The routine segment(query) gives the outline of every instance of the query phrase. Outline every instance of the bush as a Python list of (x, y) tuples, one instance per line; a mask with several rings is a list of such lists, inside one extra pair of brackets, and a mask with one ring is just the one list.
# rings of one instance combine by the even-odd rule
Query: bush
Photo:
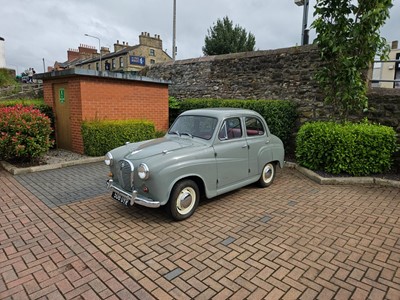
[(20, 99), (18, 100), (17, 100), (0, 101), (0, 107), (10, 107), (18, 105), (29, 107), (33, 106), (35, 108), (39, 110), (51, 119), (53, 123), (54, 117), (54, 113), (53, 115), (52, 107), (44, 103), (43, 99), (36, 99), (28, 100)]
[(289, 101), (279, 100), (235, 100), (213, 99), (187, 99), (184, 101), (180, 102), (180, 107), (181, 111), (199, 108), (222, 107), (242, 108), (254, 110), (262, 115), (266, 121), (272, 134), (278, 136), (287, 147), (289, 143), (292, 134), (294, 130), (295, 124), (297, 118), (296, 105)]
[(165, 136), (166, 135), (166, 131), (155, 131), (155, 133), (154, 137), (156, 138), (160, 138)]
[(332, 122), (316, 122), (314, 123), (307, 123), (302, 126), (299, 131), (296, 140), (296, 157), (299, 164), (312, 170), (319, 170), (334, 174), (345, 173), (356, 176), (367, 175), (385, 172), (390, 169), (392, 162), (392, 157), (396, 149), (396, 134), (392, 127), (371, 124), (364, 122), (359, 124), (351, 123), (346, 123), (340, 124)]
[(169, 99), (169, 126), (171, 126), (175, 119), (176, 119), (180, 112), (180, 107), (181, 101), (178, 100), (174, 97), (170, 96)]
[(92, 156), (100, 156), (104, 155), (109, 151), (115, 148), (123, 145), (127, 142), (135, 142), (152, 139), (155, 137), (155, 128), (153, 123), (146, 121), (131, 120), (115, 121), (110, 121), (85, 121), (82, 125), (82, 134), (85, 154)]
[(53, 143), (53, 141), (49, 138), (52, 131), (50, 123), (50, 119), (38, 110), (30, 106), (15, 105), (11, 107), (0, 107), (0, 157), (7, 160), (16, 159), (23, 161), (31, 161), (38, 158), (49, 150)]
[(14, 76), (12, 75), (11, 74), (9, 70), (2, 68), (0, 68), (0, 87), (16, 85), (17, 83)]
[[(51, 123), (51, 128), (55, 128), (55, 119), (53, 111), (51, 106), (45, 104), (43, 99), (32, 99), (28, 100), (24, 99), (17, 99), (19, 100), (14, 100), (0, 101), (0, 108), (3, 107), (12, 107), (17, 105), (21, 105), (27, 107), (32, 107), (32, 106), (37, 109), (44, 114), (50, 119)], [(55, 140), (55, 133), (53, 130), (50, 136), (51, 140)]]

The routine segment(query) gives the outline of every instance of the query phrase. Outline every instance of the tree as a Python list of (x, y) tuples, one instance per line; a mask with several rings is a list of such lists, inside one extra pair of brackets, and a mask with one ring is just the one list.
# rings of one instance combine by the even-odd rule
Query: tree
[(314, 14), (316, 18), (312, 25), (317, 31), (316, 43), (319, 47), (321, 58), (324, 63), (316, 75), (316, 79), (324, 93), (326, 102), (332, 105), (335, 113), (343, 119), (347, 118), (349, 113), (367, 108), (367, 93), (366, 72), (377, 54), (382, 60), (386, 58), (389, 50), (386, 40), (380, 36), (379, 31), (389, 16), (389, 10), (392, 5), (392, 0), (317, 0)]
[(216, 55), (250, 51), (254, 51), (255, 47), (255, 37), (250, 31), (247, 35), (247, 31), (238, 25), (233, 26), (233, 22), (226, 16), (222, 20), (218, 19), (216, 24), (208, 30), (208, 34), (205, 38), (205, 44), (202, 49), (205, 55)]

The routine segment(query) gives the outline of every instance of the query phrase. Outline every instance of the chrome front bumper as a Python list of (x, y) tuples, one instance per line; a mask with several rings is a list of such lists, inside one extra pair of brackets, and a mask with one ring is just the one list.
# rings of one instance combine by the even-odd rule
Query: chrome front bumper
[(129, 199), (130, 203), (130, 205), (137, 204), (143, 206), (152, 208), (156, 208), (160, 207), (160, 202), (156, 201), (152, 201), (151, 199), (146, 198), (139, 195), (138, 194), (136, 190), (134, 190), (131, 194), (126, 192), (113, 184), (113, 180), (109, 179), (108, 181), (107, 179), (107, 190), (111, 190)]

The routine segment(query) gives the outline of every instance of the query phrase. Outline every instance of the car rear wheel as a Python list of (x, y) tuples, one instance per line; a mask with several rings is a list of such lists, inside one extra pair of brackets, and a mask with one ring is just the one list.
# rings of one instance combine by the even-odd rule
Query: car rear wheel
[(269, 162), (263, 167), (261, 175), (258, 182), (260, 187), (266, 187), (270, 186), (273, 182), (275, 177), (276, 170), (275, 163), (271, 162)]
[(198, 205), (200, 196), (198, 186), (194, 181), (190, 180), (184, 180), (179, 182), (175, 185), (170, 197), (169, 202), (169, 207), (170, 213), (173, 219), (178, 221), (183, 220), (191, 216), (194, 212)]

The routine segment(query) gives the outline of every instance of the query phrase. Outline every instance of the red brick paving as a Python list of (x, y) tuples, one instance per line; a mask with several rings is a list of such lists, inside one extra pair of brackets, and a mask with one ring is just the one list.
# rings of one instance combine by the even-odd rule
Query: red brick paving
[(177, 223), (169, 220), (163, 210), (138, 207), (128, 209), (106, 196), (102, 196), (55, 208), (49, 208), (4, 171), (0, 173), (0, 299), (113, 299), (365, 299), (400, 299), (400, 189), (383, 187), (353, 186), (321, 186), (308, 180), (294, 170), (285, 169), (279, 173), (274, 185), (266, 189), (250, 186), (212, 200), (203, 201), (191, 219)]
[(124, 274), (125, 278), (120, 282), (119, 273), (112, 274), (112, 266), (119, 270), (112, 260), (103, 255), (94, 245), (56, 214), (54, 210), (50, 209), (16, 182), (13, 177), (0, 170), (0, 299), (37, 299), (45, 297), (49, 299), (71, 299), (75, 298), (86, 299), (108, 299), (123, 289), (123, 299), (138, 299), (142, 297), (153, 298), (150, 294)]

